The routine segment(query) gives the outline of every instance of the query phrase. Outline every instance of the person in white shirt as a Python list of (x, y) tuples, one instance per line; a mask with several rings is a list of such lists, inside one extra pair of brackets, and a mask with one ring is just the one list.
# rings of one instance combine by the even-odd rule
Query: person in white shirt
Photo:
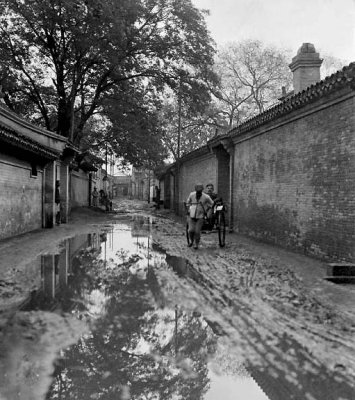
[(195, 249), (198, 249), (200, 238), (201, 231), (206, 213), (209, 208), (213, 206), (213, 200), (207, 194), (203, 192), (204, 186), (199, 183), (195, 185), (195, 191), (190, 193), (186, 202), (186, 205), (188, 209), (188, 233), (190, 238), (190, 242), (189, 246), (190, 248), (193, 244)]

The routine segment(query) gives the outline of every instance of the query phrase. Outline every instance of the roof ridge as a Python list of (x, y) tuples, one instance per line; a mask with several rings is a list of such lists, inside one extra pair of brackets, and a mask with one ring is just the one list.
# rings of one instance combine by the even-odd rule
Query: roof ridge
[(355, 81), (355, 61), (346, 66), (316, 83), (311, 85), (302, 91), (286, 99), (261, 113), (247, 120), (233, 128), (227, 133), (230, 135), (238, 135), (255, 128), (280, 116), (286, 113), (301, 107), (321, 97), (323, 94), (328, 93), (340, 87), (345, 87), (348, 83), (355, 91), (355, 85), (353, 84)]
[(48, 155), (53, 158), (57, 158), (61, 153), (44, 145), (35, 141), (27, 136), (20, 134), (16, 132), (12, 129), (4, 126), (0, 126), (0, 135), (4, 140), (9, 141), (13, 143), (17, 143), (20, 147), (24, 147), (26, 149), (39, 151), (42, 154)]
[(52, 136), (58, 139), (60, 138), (64, 140), (64, 142), (67, 138), (58, 134), (58, 133), (49, 130), (33, 123), (27, 119), (17, 113), (10, 108), (5, 104), (1, 102), (0, 103), (0, 112), (3, 111), (4, 113), (3, 112), (4, 117), (12, 118), (16, 123), (24, 125), (22, 126), (36, 132), (41, 133), (47, 135)]

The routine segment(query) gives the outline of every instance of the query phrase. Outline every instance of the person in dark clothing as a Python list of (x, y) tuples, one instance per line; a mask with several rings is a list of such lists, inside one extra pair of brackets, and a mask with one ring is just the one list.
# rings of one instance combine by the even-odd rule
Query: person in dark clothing
[(155, 195), (156, 209), (160, 209), (160, 197), (161, 191), (159, 187), (157, 186), (155, 186)]
[(101, 205), (105, 205), (105, 199), (106, 195), (104, 190), (102, 189), (100, 189), (99, 194), (99, 204)]
[(61, 203), (60, 194), (60, 181), (58, 180), (56, 181), (55, 192), (55, 207), (56, 211), (55, 212), (55, 217), (56, 223), (58, 226), (61, 222), (61, 218), (60, 201)]
[(99, 192), (98, 192), (96, 187), (94, 187), (94, 189), (92, 193), (92, 197), (93, 201), (92, 203), (93, 207), (97, 207), (98, 206), (98, 202)]

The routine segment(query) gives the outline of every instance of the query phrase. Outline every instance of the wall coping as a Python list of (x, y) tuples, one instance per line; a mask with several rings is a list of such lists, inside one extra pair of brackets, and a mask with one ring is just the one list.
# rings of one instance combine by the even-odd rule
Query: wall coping
[(43, 158), (50, 160), (56, 159), (60, 156), (60, 152), (53, 149), (47, 147), (27, 137), (17, 133), (11, 129), (6, 127), (0, 127), (0, 141), (2, 141), (27, 151), (28, 152), (38, 155)]
[(245, 132), (240, 135), (231, 136), (234, 144), (235, 145), (254, 138), (254, 137), (262, 135), (272, 130), (279, 128), (284, 125), (288, 124), (294, 121), (304, 118), (309, 115), (319, 111), (323, 110), (346, 100), (355, 96), (355, 93), (348, 93), (324, 104), (317, 105), (309, 109), (301, 110), (297, 113), (289, 115), (287, 114), (284, 115), (285, 118), (276, 118), (249, 131)]
[[(355, 89), (355, 61), (340, 70), (302, 91), (288, 98), (256, 116), (233, 128), (226, 133), (214, 137), (203, 146), (186, 154), (178, 161), (182, 163), (207, 154), (211, 152), (211, 149), (223, 143), (225, 139), (236, 139), (244, 134), (276, 120), (282, 116), (289, 114), (293, 111), (301, 109), (307, 105), (315, 102), (325, 96), (336, 91), (347, 87), (354, 91)], [(163, 175), (170, 170), (176, 167), (177, 161), (169, 165)], [(331, 100), (328, 105), (334, 104), (334, 100)], [(302, 112), (299, 117), (303, 116)], [(342, 93), (341, 97), (344, 97)]]
[(24, 118), (20, 116), (10, 109), (5, 105), (1, 103), (0, 104), (0, 117), (2, 116), (15, 122), (19, 125), (19, 130), (22, 128), (26, 128), (31, 130), (34, 132), (65, 142), (67, 141), (67, 138), (58, 134), (54, 132), (49, 131), (44, 128), (35, 125)]
[(27, 137), (40, 144), (48, 148), (61, 152), (65, 149), (68, 143), (68, 138), (65, 137), (58, 134), (37, 126), (33, 124), (21, 117), (11, 110), (5, 105), (0, 103), (0, 126), (8, 128), (14, 132), (14, 133), (22, 135), (22, 137)]
[[(206, 155), (211, 152), (210, 151), (208, 144), (207, 145), (203, 145), (203, 146), (196, 149), (188, 153), (181, 157), (178, 161), (181, 163), (181, 162), (185, 162), (196, 157), (203, 155)], [(171, 165), (176, 165), (177, 163), (177, 161), (176, 161)]]
[(201, 153), (190, 158), (185, 159), (180, 163), (182, 168), (183, 167), (187, 165), (190, 165), (196, 162), (198, 162), (208, 160), (214, 157), (214, 153), (210, 151), (207, 152)]
[(347, 66), (313, 85), (310, 86), (306, 89), (288, 98), (260, 114), (231, 129), (228, 133), (231, 137), (236, 137), (255, 129), (280, 117), (290, 113), (316, 101), (330, 93), (334, 92), (343, 88), (349, 87), (350, 89), (355, 90), (355, 61)]

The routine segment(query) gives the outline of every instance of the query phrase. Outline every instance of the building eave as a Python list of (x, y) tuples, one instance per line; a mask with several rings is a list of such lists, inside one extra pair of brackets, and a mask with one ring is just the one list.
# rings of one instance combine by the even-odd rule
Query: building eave
[(228, 132), (233, 137), (239, 136), (244, 134), (291, 112), (297, 110), (322, 98), (329, 94), (342, 89), (348, 88), (351, 90), (355, 90), (355, 63), (351, 63), (339, 71), (327, 77), (323, 80), (309, 87), (301, 92), (288, 97), (278, 104), (235, 127)]
[(47, 160), (53, 160), (59, 158), (60, 152), (47, 147), (25, 136), (21, 135), (14, 131), (8, 128), (0, 126), (0, 142), (5, 143), (12, 146), (12, 147), (21, 149), (28, 153)]
[(47, 148), (51, 148), (55, 151), (62, 152), (65, 148), (69, 139), (65, 137), (37, 126), (33, 124), (21, 117), (11, 110), (6, 106), (0, 102), (0, 127), (7, 128), (17, 133), (23, 137), (26, 137), (40, 144)]

